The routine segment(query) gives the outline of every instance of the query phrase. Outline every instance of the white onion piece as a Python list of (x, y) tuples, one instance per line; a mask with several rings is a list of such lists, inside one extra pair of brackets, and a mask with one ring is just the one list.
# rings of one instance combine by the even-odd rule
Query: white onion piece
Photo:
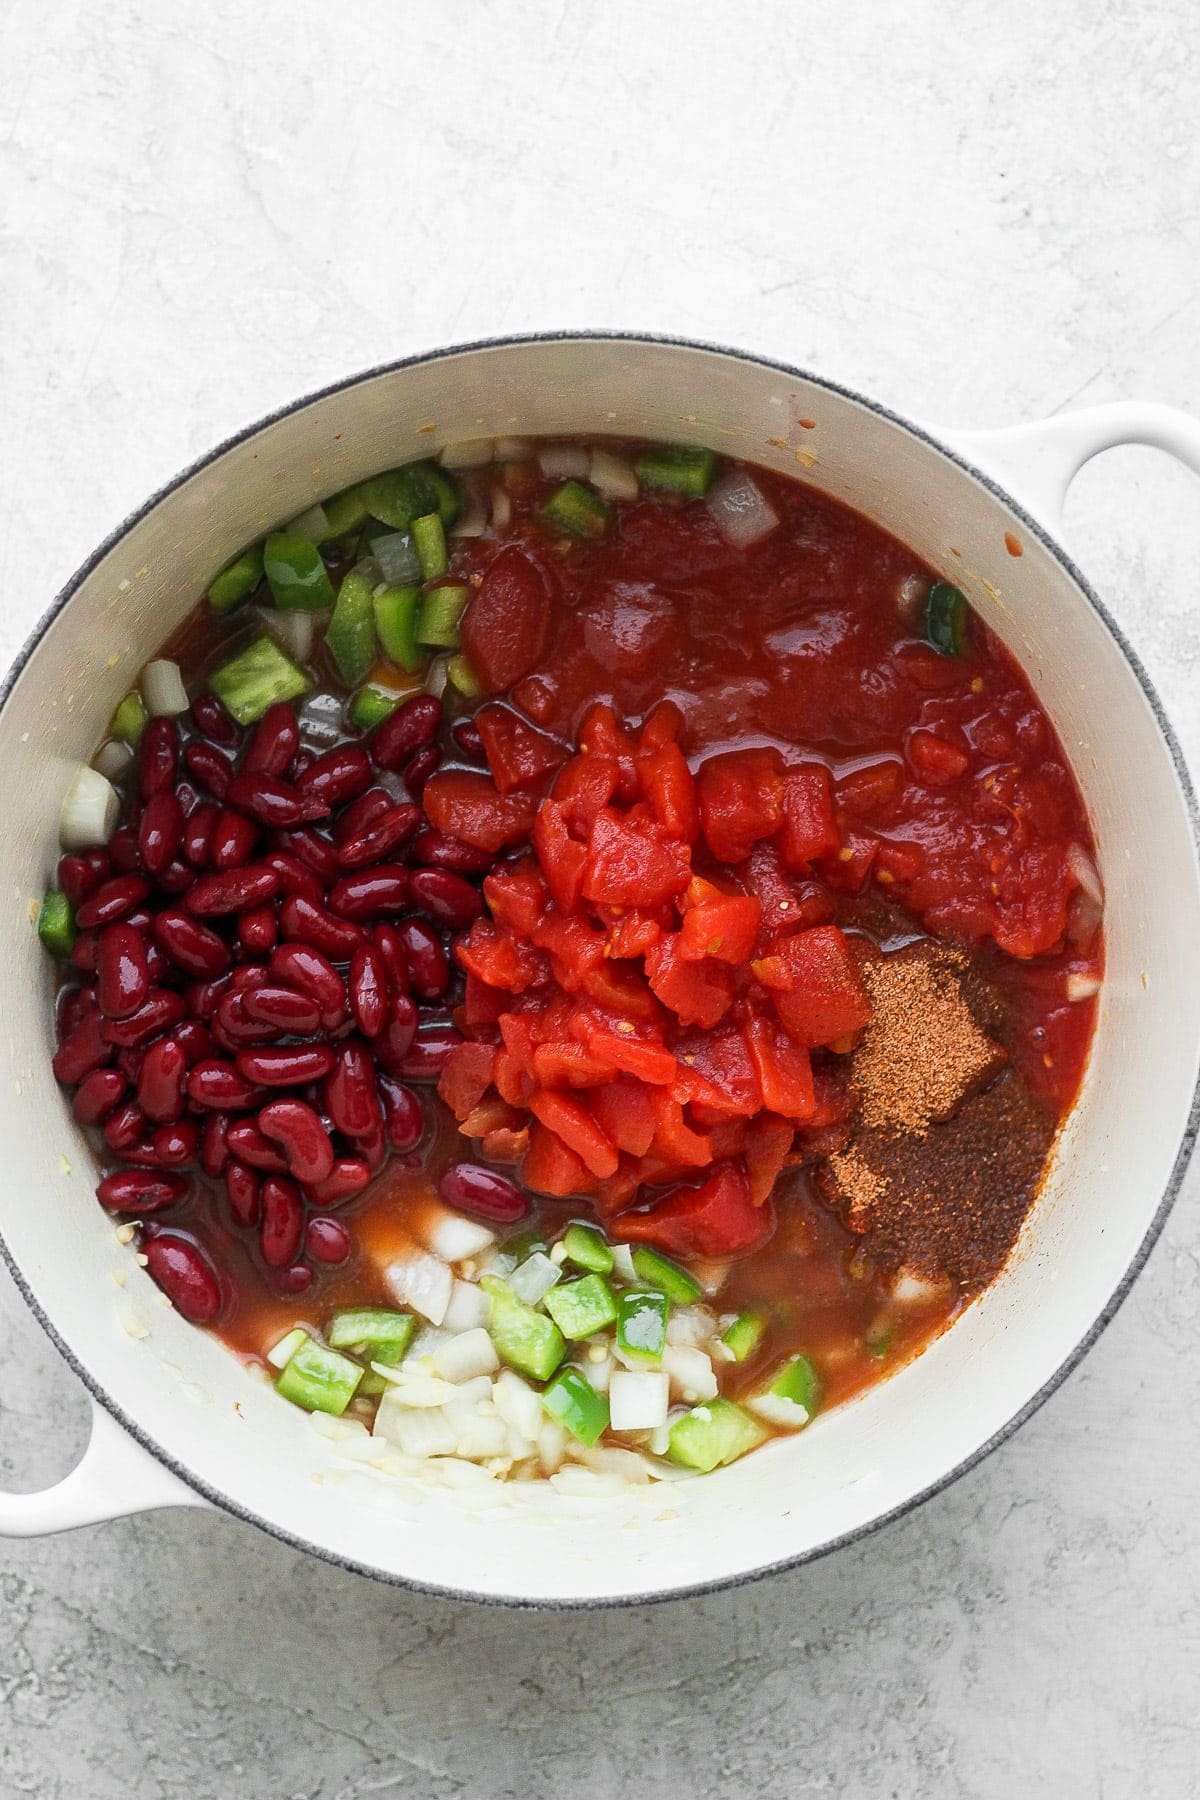
[(426, 1238), (428, 1248), (449, 1263), (456, 1263), (481, 1254), (495, 1243), (495, 1234), (485, 1225), (459, 1214), (446, 1211), (439, 1216)]
[(710, 1358), (701, 1350), (689, 1346), (668, 1344), (663, 1351), (662, 1365), (672, 1387), (687, 1404), (695, 1404), (716, 1398), (718, 1391), (718, 1384)]
[(372, 555), (380, 567), (385, 581), (394, 585), (408, 585), (421, 581), (421, 565), (409, 534), (399, 532), (380, 536), (370, 541), (370, 547)]
[(719, 476), (710, 489), (705, 502), (723, 537), (734, 547), (741, 548), (758, 542), (778, 526), (779, 518), (747, 471), (733, 469)]
[(783, 1429), (800, 1429), (809, 1422), (810, 1416), (806, 1408), (782, 1395), (767, 1393), (744, 1401), (747, 1408), (769, 1423)]
[(666, 1423), (669, 1403), (669, 1378), (665, 1372), (617, 1370), (612, 1376), (609, 1389), (610, 1419), (614, 1431), (654, 1430)]
[(448, 1264), (435, 1255), (419, 1255), (413, 1258), (392, 1263), (385, 1271), (385, 1279), (392, 1294), (436, 1326), (442, 1323), (449, 1303), (454, 1279)]
[(1065, 992), (1067, 1000), (1072, 1003), (1080, 1002), (1092, 998), (1100, 991), (1101, 981), (1098, 976), (1077, 972), (1070, 972), (1065, 981)]
[(613, 499), (632, 499), (638, 496), (640, 487), (637, 475), (631, 463), (607, 450), (598, 447), (591, 450), (589, 461), (588, 477), (591, 483), (601, 494)]
[(535, 1306), (561, 1279), (562, 1269), (541, 1251), (535, 1252), (516, 1268), (508, 1278), (508, 1284), (513, 1294), (526, 1305)]
[(1067, 851), (1066, 858), (1068, 866), (1081, 890), (1102, 907), (1104, 900), (1104, 891), (1095, 863), (1081, 845), (1072, 842)]
[(669, 1345), (700, 1347), (706, 1346), (715, 1334), (716, 1322), (712, 1314), (701, 1306), (691, 1306), (671, 1310), (666, 1329), (666, 1340)]
[(141, 693), (150, 717), (171, 717), (178, 716), (188, 711), (190, 704), (178, 665), (169, 659), (155, 659), (146, 664), (140, 678)]
[(490, 1312), (489, 1296), (478, 1285), (457, 1278), (454, 1283), (449, 1304), (442, 1322), (445, 1329), (454, 1333), (465, 1333), (487, 1324)]
[(302, 740), (306, 747), (317, 749), (329, 748), (344, 736), (343, 715), (343, 701), (334, 693), (316, 691), (298, 704), (296, 709)]
[(265, 1360), (275, 1369), (283, 1369), (295, 1352), (306, 1341), (307, 1333), (301, 1328), (297, 1326), (283, 1336), (266, 1354)]
[(436, 1352), (432, 1360), (435, 1374), (452, 1383), (462, 1383), (480, 1376), (490, 1375), (499, 1368), (499, 1359), (491, 1339), (482, 1327), (475, 1327), (458, 1335)]
[(540, 447), (537, 453), (537, 459), (541, 474), (553, 478), (586, 479), (589, 471), (590, 459), (588, 450), (582, 446), (563, 444), (547, 444)]
[(325, 542), (330, 536), (329, 520), (322, 505), (316, 504), (307, 509), (285, 526), (286, 531), (302, 536), (314, 544)]
[(633, 1450), (611, 1446), (598, 1445), (590, 1448), (581, 1444), (570, 1445), (571, 1458), (596, 1474), (616, 1478), (629, 1485), (644, 1486), (651, 1478), (651, 1468), (645, 1459)]
[(502, 436), (495, 439), (494, 448), (495, 460), (500, 462), (528, 460), (533, 454), (534, 446), (531, 440), (523, 438)]
[(494, 440), (487, 438), (445, 445), (440, 452), (440, 461), (445, 468), (455, 470), (469, 470), (485, 467), (492, 462), (495, 453)]
[(550, 1474), (562, 1465), (566, 1450), (566, 1434), (564, 1428), (555, 1421), (546, 1419), (539, 1428), (536, 1441), (538, 1454), (544, 1468)]
[(488, 523), (488, 506), (476, 483), (464, 485), (464, 502), (462, 511), (453, 525), (448, 528), (448, 536), (455, 538), (475, 538), (484, 534)]
[(524, 1439), (535, 1441), (541, 1428), (543, 1415), (539, 1395), (512, 1370), (505, 1369), (497, 1376), (493, 1388), (493, 1401), (497, 1414), (517, 1433)]
[(376, 1416), (374, 1435), (383, 1437), (407, 1455), (420, 1458), (453, 1454), (457, 1445), (457, 1434), (440, 1409), (413, 1410), (396, 1402), (396, 1390), (389, 1389), (382, 1399)]
[(898, 1305), (927, 1304), (939, 1297), (946, 1289), (947, 1283), (923, 1278), (903, 1270), (894, 1280), (891, 1290), (891, 1298)]
[(120, 778), (126, 771), (133, 759), (133, 752), (129, 745), (117, 739), (110, 739), (101, 748), (93, 760), (93, 768), (107, 780), (114, 781)]
[(119, 813), (119, 799), (110, 782), (96, 770), (86, 765), (79, 765), (68, 787), (60, 809), (59, 834), (61, 847), (66, 851), (76, 851), (105, 845), (116, 826)]
[(455, 1452), (459, 1457), (481, 1461), (498, 1457), (506, 1457), (509, 1452), (509, 1431), (503, 1421), (494, 1416), (480, 1415), (455, 1426), (459, 1434)]
[(449, 682), (449, 672), (450, 656), (444, 655), (433, 659), (429, 666), (424, 683), (425, 691), (435, 698), (441, 699)]
[(571, 1498), (597, 1500), (619, 1498), (624, 1491), (626, 1483), (623, 1477), (606, 1474), (598, 1474), (581, 1465), (573, 1464), (562, 1469), (550, 1477), (550, 1482), (557, 1492)]
[(258, 609), (259, 615), (268, 631), (282, 646), (295, 661), (303, 664), (311, 657), (314, 640), (314, 614), (308, 611), (267, 608)]
[(507, 530), (511, 523), (512, 515), (512, 501), (507, 489), (497, 483), (492, 492), (491, 514), (493, 528), (500, 532)]

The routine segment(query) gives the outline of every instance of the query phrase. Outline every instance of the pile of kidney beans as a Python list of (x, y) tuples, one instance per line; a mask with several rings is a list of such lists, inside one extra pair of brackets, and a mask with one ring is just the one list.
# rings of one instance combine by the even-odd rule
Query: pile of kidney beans
[[(107, 846), (60, 859), (57, 882), (75, 907), (79, 934), (71, 957), (80, 981), (60, 993), (55, 1075), (72, 1089), (76, 1121), (96, 1130), (106, 1172), (96, 1191), (106, 1209), (140, 1219), (149, 1272), (188, 1319), (208, 1323), (223, 1310), (225, 1277), (194, 1237), (157, 1219), (193, 1194), (199, 1171), (223, 1187), (231, 1223), (255, 1236), (265, 1278), (279, 1294), (304, 1292), (318, 1264), (339, 1264), (353, 1248), (345, 1224), (330, 1211), (363, 1189), (391, 1152), (413, 1153), (424, 1129), (424, 1108), (412, 1086), (435, 1082), (459, 1035), (449, 1020), (450, 936), (472, 924), (483, 907), (478, 883), (494, 859), (429, 827), (420, 807), (424, 785), (440, 761), (441, 701), (424, 694), (408, 699), (366, 739), (316, 753), (302, 746), (297, 713), (287, 704), (274, 705), (247, 737), (212, 694), (195, 699), (185, 733), (171, 718), (155, 718), (145, 728), (118, 825)], [(453, 735), (465, 755), (481, 754), (473, 725), (461, 721)]]

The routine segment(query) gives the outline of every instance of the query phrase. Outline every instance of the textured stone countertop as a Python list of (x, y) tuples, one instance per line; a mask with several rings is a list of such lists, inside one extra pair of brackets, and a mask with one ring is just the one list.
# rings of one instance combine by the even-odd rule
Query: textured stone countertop
[[(618, 0), (579, 4), (156, 0), (8, 0), (0, 25), (0, 462), (0, 652), (7, 659), (73, 566), (148, 491), (227, 432), (305, 390), (377, 361), (442, 342), (548, 325), (646, 327), (736, 342), (815, 367), (920, 418), (991, 426), (1125, 395), (1200, 407), (1200, 18), (1190, 0), (833, 7)], [(375, 1795), (513, 1800), (692, 1794), (699, 1800), (835, 1795), (841, 1800), (1170, 1800), (1200, 1791), (1200, 1458), (1197, 1449), (1200, 1230), (1196, 1169), (1132, 1297), (1086, 1362), (1025, 1429), (974, 1472), (902, 1522), (801, 1572), (702, 1601), (599, 1616), (519, 1616), (404, 1595), (306, 1559), (223, 1516), (179, 1510), (0, 1548), (0, 1795), (56, 1800), (362, 1800)], [(1122, 450), (1089, 466), (1070, 495), (1067, 536), (1144, 656), (1194, 760), (1200, 755), (1200, 553), (1196, 480), (1154, 452)], [(86, 1429), (84, 1398), (5, 1278), (0, 1284), (0, 1481), (34, 1488), (69, 1468)]]

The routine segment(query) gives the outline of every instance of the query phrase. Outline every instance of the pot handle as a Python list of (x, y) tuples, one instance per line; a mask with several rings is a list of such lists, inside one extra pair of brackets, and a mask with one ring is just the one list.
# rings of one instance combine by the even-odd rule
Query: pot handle
[(1067, 492), (1078, 471), (1095, 455), (1119, 445), (1144, 445), (1164, 450), (1200, 476), (1200, 422), (1188, 414), (1160, 403), (1125, 401), (1066, 412), (1032, 423), (992, 430), (937, 433), (966, 458), (993, 474), (1035, 513), (1056, 526), (1060, 521)]
[(211, 1504), (176, 1477), (129, 1436), (104, 1409), (92, 1402), (92, 1432), (81, 1460), (62, 1481), (44, 1491), (28, 1493), (0, 1493), (0, 1537), (24, 1538), (45, 1535), (161, 1507), (182, 1505), (205, 1506)]

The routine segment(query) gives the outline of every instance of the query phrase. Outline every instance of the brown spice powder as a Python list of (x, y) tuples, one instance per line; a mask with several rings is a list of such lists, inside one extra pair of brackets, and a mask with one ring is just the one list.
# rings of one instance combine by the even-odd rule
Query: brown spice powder
[(863, 964), (862, 973), (874, 1011), (850, 1065), (861, 1096), (860, 1122), (867, 1128), (923, 1136), (932, 1122), (949, 1119), (966, 1097), (995, 1075), (1005, 1059), (1003, 1050), (981, 1030), (965, 998), (960, 973), (965, 957), (924, 943)]

